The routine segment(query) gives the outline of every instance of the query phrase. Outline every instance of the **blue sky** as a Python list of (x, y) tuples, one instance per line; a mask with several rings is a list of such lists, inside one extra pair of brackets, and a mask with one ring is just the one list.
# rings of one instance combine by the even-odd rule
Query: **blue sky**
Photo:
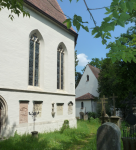
[[(82, 27), (78, 33), (77, 46), (76, 44), (75, 50), (77, 50), (77, 54), (79, 61), (77, 68), (76, 67), (77, 72), (81, 72), (82, 73), (81, 71), (85, 65), (93, 59), (91, 58), (97, 58), (101, 59), (102, 58), (106, 58), (106, 53), (110, 52), (108, 51), (110, 50), (105, 48), (107, 47), (101, 43), (101, 38), (94, 38), (93, 34), (92, 36), (91, 33), (91, 29), (89, 33), (84, 30), (83, 31)], [(65, 14), (71, 18), (73, 18), (74, 14), (81, 16), (83, 21), (88, 21), (89, 23), (87, 24), (89, 28), (91, 28), (95, 27), (95, 26), (92, 19), (90, 19), (90, 16), (87, 10), (83, 1), (84, 0), (79, 0), (79, 2), (76, 2), (76, 0), (72, 0), (71, 4), (69, 1), (70, 0), (63, 0), (63, 2), (62, 2), (59, 0), (57, 0), (64, 13)], [(86, 0), (88, 7), (92, 9), (94, 8), (98, 8), (110, 6), (112, 0)], [(100, 9), (96, 10), (91, 10), (91, 12), (98, 26), (100, 26), (103, 19), (104, 18), (108, 16), (108, 15), (103, 14), (107, 11), (104, 9)], [(116, 37), (120, 36), (121, 33), (126, 33), (127, 30), (127, 28), (135, 24), (130, 23), (124, 27), (116, 26), (114, 31), (110, 32), (112, 36), (112, 38), (107, 42), (113, 41), (116, 39), (113, 37)], [(77, 32), (76, 28), (74, 27), (73, 27), (76, 32)]]

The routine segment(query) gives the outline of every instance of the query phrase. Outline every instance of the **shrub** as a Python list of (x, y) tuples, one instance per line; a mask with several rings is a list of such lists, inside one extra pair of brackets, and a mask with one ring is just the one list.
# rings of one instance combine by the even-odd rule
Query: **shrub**
[(92, 118), (91, 117), (95, 119), (95, 117), (96, 119), (98, 115), (94, 112), (88, 112), (88, 118)]
[(60, 130), (60, 133), (63, 133), (65, 129), (68, 129), (69, 127), (69, 121), (68, 120), (64, 120), (64, 122)]

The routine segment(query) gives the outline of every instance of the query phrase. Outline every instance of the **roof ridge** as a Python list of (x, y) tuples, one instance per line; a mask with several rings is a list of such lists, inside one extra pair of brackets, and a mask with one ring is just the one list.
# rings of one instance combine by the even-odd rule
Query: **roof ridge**
[(94, 99), (95, 97), (95, 96), (91, 94), (89, 92), (76, 98), (76, 100), (80, 100), (80, 99), (82, 100), (85, 99), (83, 100), (88, 99)]
[(100, 70), (100, 69), (94, 66), (89, 64), (86, 64), (92, 67), (95, 67), (95, 68)]
[(98, 79), (100, 71), (100, 69), (93, 66), (89, 64), (88, 65), (89, 67), (93, 73), (96, 78)]
[[(24, 2), (28, 4), (27, 2), (28, 2), (36, 7), (40, 10), (42, 11), (51, 17), (65, 26), (67, 27), (67, 24), (65, 23), (63, 24), (63, 22), (67, 19), (60, 6), (58, 2), (56, 1), (58, 0), (48, 0), (50, 1), (46, 0), (24, 0)], [(75, 30), (74, 30), (72, 26), (71, 26), (70, 30), (71, 30), (77, 34)]]

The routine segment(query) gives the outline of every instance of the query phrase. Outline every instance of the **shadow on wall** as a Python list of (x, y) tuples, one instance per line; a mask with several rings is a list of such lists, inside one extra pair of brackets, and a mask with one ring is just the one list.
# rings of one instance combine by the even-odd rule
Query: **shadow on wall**
[(6, 137), (7, 138), (11, 136), (14, 136), (16, 125), (16, 123), (13, 123), (13, 125), (9, 127), (8, 117), (6, 117), (4, 125), (1, 126), (1, 129), (0, 138), (5, 138)]

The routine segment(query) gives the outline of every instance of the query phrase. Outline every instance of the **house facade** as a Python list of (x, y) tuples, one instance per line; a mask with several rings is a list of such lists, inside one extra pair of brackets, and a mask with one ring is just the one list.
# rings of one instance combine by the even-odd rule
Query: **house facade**
[(3, 9), (0, 14), (1, 21), (0, 28), (1, 33), (0, 37), (1, 45), (0, 53), (1, 51), (0, 60), (0, 136), (12, 136), (16, 130), (20, 134), (33, 132), (33, 119), (29, 112), (39, 112), (36, 118), (35, 125), (35, 130), (39, 132), (47, 132), (57, 130), (59, 130), (65, 120), (69, 120), (70, 127), (76, 127), (75, 108), (75, 62), (74, 50), (78, 34), (72, 28), (68, 29), (63, 23), (65, 21), (66, 17), (53, 8), (54, 5), (58, 10), (62, 12), (57, 0), (50, 0), (51, 4), (45, 0), (27, 0), (24, 5), (26, 10), (30, 13), (30, 17), (14, 16), (14, 20), (12, 22), (8, 17), (10, 11)]
[(94, 101), (95, 97), (99, 97), (99, 93), (97, 92), (98, 86), (98, 78), (100, 71), (101, 70), (97, 68), (90, 65), (87, 65), (85, 70), (77, 87), (76, 88), (76, 116), (77, 118), (81, 118), (82, 119), (84, 115), (88, 112), (96, 112), (96, 108), (97, 104), (95, 100)]

